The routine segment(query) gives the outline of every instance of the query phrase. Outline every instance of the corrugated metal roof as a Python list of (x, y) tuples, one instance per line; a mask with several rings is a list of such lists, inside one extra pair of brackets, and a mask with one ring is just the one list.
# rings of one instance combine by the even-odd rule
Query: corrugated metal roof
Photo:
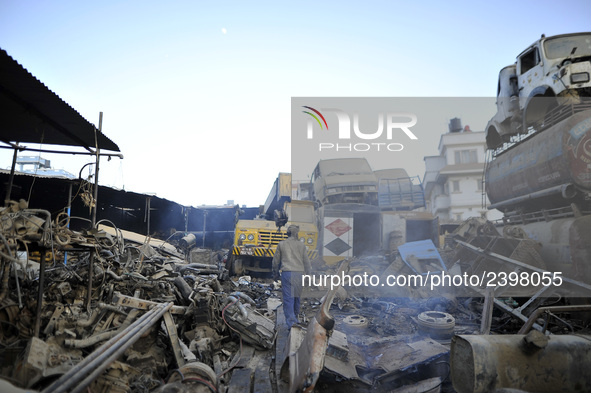
[[(75, 110), (47, 87), (4, 51), (0, 49), (0, 139), (4, 142), (38, 143), (55, 145), (80, 146), (89, 151), (95, 147), (95, 125), (89, 122)], [(120, 151), (116, 144), (97, 130), (98, 145), (101, 150)]]

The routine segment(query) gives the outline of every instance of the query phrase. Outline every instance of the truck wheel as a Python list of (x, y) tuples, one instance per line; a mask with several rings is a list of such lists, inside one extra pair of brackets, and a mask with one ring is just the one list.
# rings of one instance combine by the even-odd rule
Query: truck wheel
[(556, 97), (553, 92), (550, 90), (543, 94), (537, 95), (532, 97), (527, 104), (527, 106), (524, 111), (523, 118), (523, 133), (527, 133), (529, 128), (532, 127), (535, 131), (539, 131), (544, 128), (547, 127), (548, 119), (546, 119), (546, 115), (555, 108), (558, 104)]
[(233, 263), (232, 265), (232, 269), (231, 273), (234, 275), (239, 276), (243, 275), (245, 271), (244, 268), (243, 259), (239, 258), (236, 258)]
[(226, 263), (226, 268), (228, 271), (229, 276), (233, 276), (240, 275), (244, 272), (242, 259), (238, 256), (234, 255), (230, 255)]

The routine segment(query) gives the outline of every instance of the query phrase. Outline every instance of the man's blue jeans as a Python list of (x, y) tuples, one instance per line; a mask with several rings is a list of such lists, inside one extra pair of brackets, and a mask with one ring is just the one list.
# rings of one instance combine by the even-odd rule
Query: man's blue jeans
[(298, 322), (297, 319), (300, 309), (300, 298), (302, 291), (302, 280), (303, 272), (282, 271), (281, 276), (282, 289), (283, 301), (283, 306), (287, 327), (290, 328), (294, 324)]

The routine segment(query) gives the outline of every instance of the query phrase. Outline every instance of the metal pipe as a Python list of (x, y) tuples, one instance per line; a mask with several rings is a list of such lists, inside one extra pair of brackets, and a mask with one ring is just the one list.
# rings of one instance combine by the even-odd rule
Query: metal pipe
[(185, 271), (189, 270), (193, 273), (199, 275), (215, 274), (219, 274), (220, 272), (219, 270), (215, 269), (197, 269), (190, 267), (184, 267), (179, 270), (180, 273), (184, 275)]
[(497, 208), (518, 203), (521, 203), (533, 199), (537, 198), (544, 197), (556, 194), (562, 194), (566, 198), (572, 198), (573, 196), (574, 185), (569, 183), (552, 187), (525, 195), (513, 198), (492, 204), (487, 209), (497, 209)]
[[(90, 155), (95, 156), (96, 152), (92, 151), (86, 152), (80, 152), (66, 151), (54, 150), (40, 149), (30, 148), (22, 146), (18, 146), (18, 151), (22, 151), (43, 152), (48, 153), (62, 154), (83, 155)], [(100, 156), (113, 157), (117, 157), (121, 159), (125, 157), (120, 153), (100, 153)], [(0, 148), (5, 149), (13, 149), (16, 147), (12, 145), (8, 146), (0, 146)]]
[(92, 287), (94, 268), (93, 263), (94, 265), (94, 253), (91, 252), (91, 254), (89, 260), (89, 264), (87, 293), (86, 305), (87, 311), (91, 312), (90, 311), (90, 308), (92, 292)]
[(146, 232), (146, 236), (150, 236), (150, 229), (151, 209), (151, 198), (149, 195), (146, 199), (146, 225), (147, 227)]
[(243, 304), (240, 303), (239, 299), (233, 296), (228, 296), (227, 299), (228, 300), (236, 306), (238, 307), (244, 318), (246, 318), (248, 317), (248, 313), (246, 309)]
[(46, 217), (43, 228), (43, 233), (41, 238), (41, 242), (45, 245), (49, 245), (51, 238), (50, 234), (51, 220), (51, 214), (49, 211), (42, 209), (26, 209), (25, 211), (29, 213), (38, 214), (44, 214)]
[(44, 287), (45, 269), (45, 255), (46, 253), (44, 249), (41, 251), (39, 273), (39, 285), (37, 303), (36, 317), (34, 329), (34, 337), (38, 338), (40, 330), (41, 317), (43, 298)]
[(125, 320), (120, 327), (116, 330), (105, 332), (99, 333), (89, 337), (82, 339), (78, 340), (74, 339), (66, 339), (63, 344), (68, 347), (75, 348), (86, 348), (95, 344), (102, 341), (110, 339), (129, 326), (133, 320), (140, 311), (136, 309), (130, 312)]
[(0, 302), (5, 298), (8, 293), (9, 280), (10, 276), (11, 261), (9, 260), (4, 259), (2, 267), (3, 269), (2, 277), (2, 281), (0, 287), (1, 288), (0, 293)]
[(256, 304), (254, 300), (244, 293), (238, 291), (236, 292), (231, 293), (231, 296), (237, 296), (243, 299), (249, 303), (254, 306), (256, 306)]
[[(11, 258), (5, 258), (4, 262), (8, 268), (5, 267), (4, 275), (2, 282), (2, 290), (0, 294), (0, 301), (2, 301), (6, 296), (8, 292), (8, 286), (10, 267), (10, 263), (14, 262), (17, 263), (19, 262), (17, 258), (15, 258), (9, 244), (4, 235), (0, 233), (0, 238), (6, 249), (6, 254)], [(22, 309), (22, 304), (20, 288), (16, 268), (14, 269), (19, 303), (19, 309)]]
[(72, 390), (72, 393), (79, 393), (85, 390), (87, 386), (88, 386), (106, 370), (110, 364), (114, 362), (119, 357), (153, 326), (154, 326), (172, 305), (170, 302), (168, 309), (164, 308), (159, 311), (147, 322), (135, 331), (129, 334), (130, 337), (124, 340), (122, 344), (115, 349), (110, 356), (104, 356), (104, 359), (97, 358), (93, 367), (87, 367), (87, 369), (93, 370), (91, 374), (86, 377), (76, 388)]
[[(72, 187), (73, 185), (70, 181), (69, 186), (68, 193), (68, 197), (67, 202), (68, 200), (67, 209), (68, 220), (66, 228), (67, 227), (68, 229), (70, 226), (70, 220), (69, 218), (71, 214), (72, 193)], [(65, 251), (64, 254), (64, 265), (67, 265), (67, 251)]]
[[(98, 181), (99, 177), (100, 150), (98, 146), (97, 131), (95, 128), (94, 132), (95, 140), (96, 157), (95, 176), (94, 199), (94, 206), (92, 218), (92, 228), (96, 227), (95, 226), (98, 206), (98, 191), (99, 185)], [(100, 133), (102, 130), (102, 123), (103, 113), (99, 111), (99, 127), (98, 132)]]
[(177, 265), (177, 271), (181, 272), (185, 269), (187, 268), (200, 269), (211, 269), (215, 267), (216, 266), (211, 264), (195, 263), (189, 263), (191, 264)]
[[(507, 262), (516, 266), (540, 273), (548, 272), (548, 271), (536, 267), (496, 253), (474, 246), (471, 244), (456, 239), (455, 242), (468, 249), (480, 255), (491, 257), (491, 258), (501, 262)], [(583, 282), (571, 279), (572, 278), (561, 276), (563, 282), (571, 284), (587, 290), (591, 291), (591, 286)]]
[(108, 270), (105, 272), (111, 276), (111, 277), (117, 281), (122, 281), (123, 279), (123, 277), (118, 275), (114, 272), (110, 270)]
[(190, 300), (190, 296), (193, 291), (193, 290), (187, 283), (184, 279), (183, 277), (175, 277), (174, 281), (173, 282), (180, 292), (184, 299), (188, 301)]
[(203, 213), (203, 231), (202, 244), (202, 248), (205, 248), (205, 242), (206, 224), (207, 214), (207, 210), (204, 210)]
[(13, 159), (12, 161), (11, 170), (9, 178), (9, 183), (6, 192), (5, 200), (5, 204), (7, 205), (11, 199), (11, 193), (13, 185), (14, 178), (15, 172), (15, 167), (17, 158), (18, 150), (18, 143), (14, 149)]
[(164, 313), (172, 308), (173, 303), (167, 303), (158, 305), (143, 315), (131, 325), (104, 344), (71, 369), (52, 384), (42, 391), (42, 393), (63, 393), (72, 388), (76, 387), (74, 391), (78, 392), (84, 389), (97, 377), (118, 357), (134, 343), (150, 328), (161, 318)]
[(88, 319), (78, 319), (76, 322), (77, 326), (85, 328), (90, 326), (97, 322), (99, 315), (100, 317), (101, 311), (98, 309), (94, 309), (91, 313)]
[(591, 305), (569, 305), (565, 306), (555, 306), (541, 307), (535, 310), (529, 317), (527, 321), (521, 328), (517, 334), (527, 334), (532, 327), (535, 321), (539, 318), (542, 313), (549, 312), (570, 312), (587, 311), (591, 311)]

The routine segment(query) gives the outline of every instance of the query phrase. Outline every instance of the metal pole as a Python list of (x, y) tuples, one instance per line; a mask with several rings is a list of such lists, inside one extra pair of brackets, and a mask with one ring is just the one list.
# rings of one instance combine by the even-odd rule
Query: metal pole
[[(95, 128), (95, 139), (96, 161), (95, 176), (94, 199), (94, 206), (92, 220), (92, 227), (93, 229), (96, 223), (96, 219), (98, 204), (98, 190), (99, 186), (98, 181), (99, 172), (100, 150), (98, 146), (98, 140), (97, 131)], [(99, 127), (98, 131), (101, 132), (102, 130), (102, 126), (103, 112), (99, 112)]]
[(90, 312), (91, 299), (92, 295), (93, 276), (94, 268), (93, 266), (94, 262), (94, 251), (91, 251), (90, 257), (89, 260), (89, 272), (88, 281), (87, 292), (86, 307), (88, 312)]
[(39, 337), (41, 318), (42, 307), (44, 287), (45, 263), (45, 255), (46, 253), (44, 248), (41, 251), (40, 261), (39, 280), (39, 284), (37, 304), (37, 308), (35, 324), (34, 329), (34, 337), (38, 338)]
[(6, 203), (7, 205), (11, 198), (11, 194), (13, 183), (15, 171), (15, 167), (17, 158), (18, 149), (16, 148), (15, 147), (14, 151), (11, 169), (9, 180), (9, 183), (7, 187), (5, 199), (5, 205)]
[(189, 207), (185, 207), (185, 233), (189, 232), (188, 231), (189, 221), (189, 216), (191, 209), (190, 205)]
[(206, 224), (207, 210), (204, 210), (203, 215), (203, 233), (202, 244), (202, 248), (205, 248), (205, 240)]
[[(82, 155), (86, 155), (95, 156), (97, 152), (91, 151), (93, 152), (84, 152), (68, 151), (58, 150), (38, 149), (22, 146), (14, 147), (18, 145), (12, 145), (8, 146), (0, 146), (0, 149), (12, 149), (16, 148), (20, 151), (26, 151), (47, 153), (58, 154)], [(117, 157), (123, 159), (124, 157), (122, 153), (100, 153), (101, 156), (113, 157)]]
[[(71, 214), (71, 209), (72, 189), (72, 184), (70, 181), (68, 193), (67, 208), (68, 221), (67, 228), (69, 228), (69, 218)], [(64, 265), (67, 265), (67, 251), (65, 251), (64, 254)]]
[(75, 392), (84, 390), (91, 382), (103, 373), (106, 368), (134, 343), (163, 316), (163, 314), (172, 308), (172, 303), (160, 304), (149, 311), (127, 328), (104, 344), (75, 366), (51, 385), (42, 391), (44, 393), (62, 393), (71, 389)]
[(147, 196), (146, 207), (147, 230), (146, 236), (150, 236), (150, 222), (151, 204), (151, 197)]

